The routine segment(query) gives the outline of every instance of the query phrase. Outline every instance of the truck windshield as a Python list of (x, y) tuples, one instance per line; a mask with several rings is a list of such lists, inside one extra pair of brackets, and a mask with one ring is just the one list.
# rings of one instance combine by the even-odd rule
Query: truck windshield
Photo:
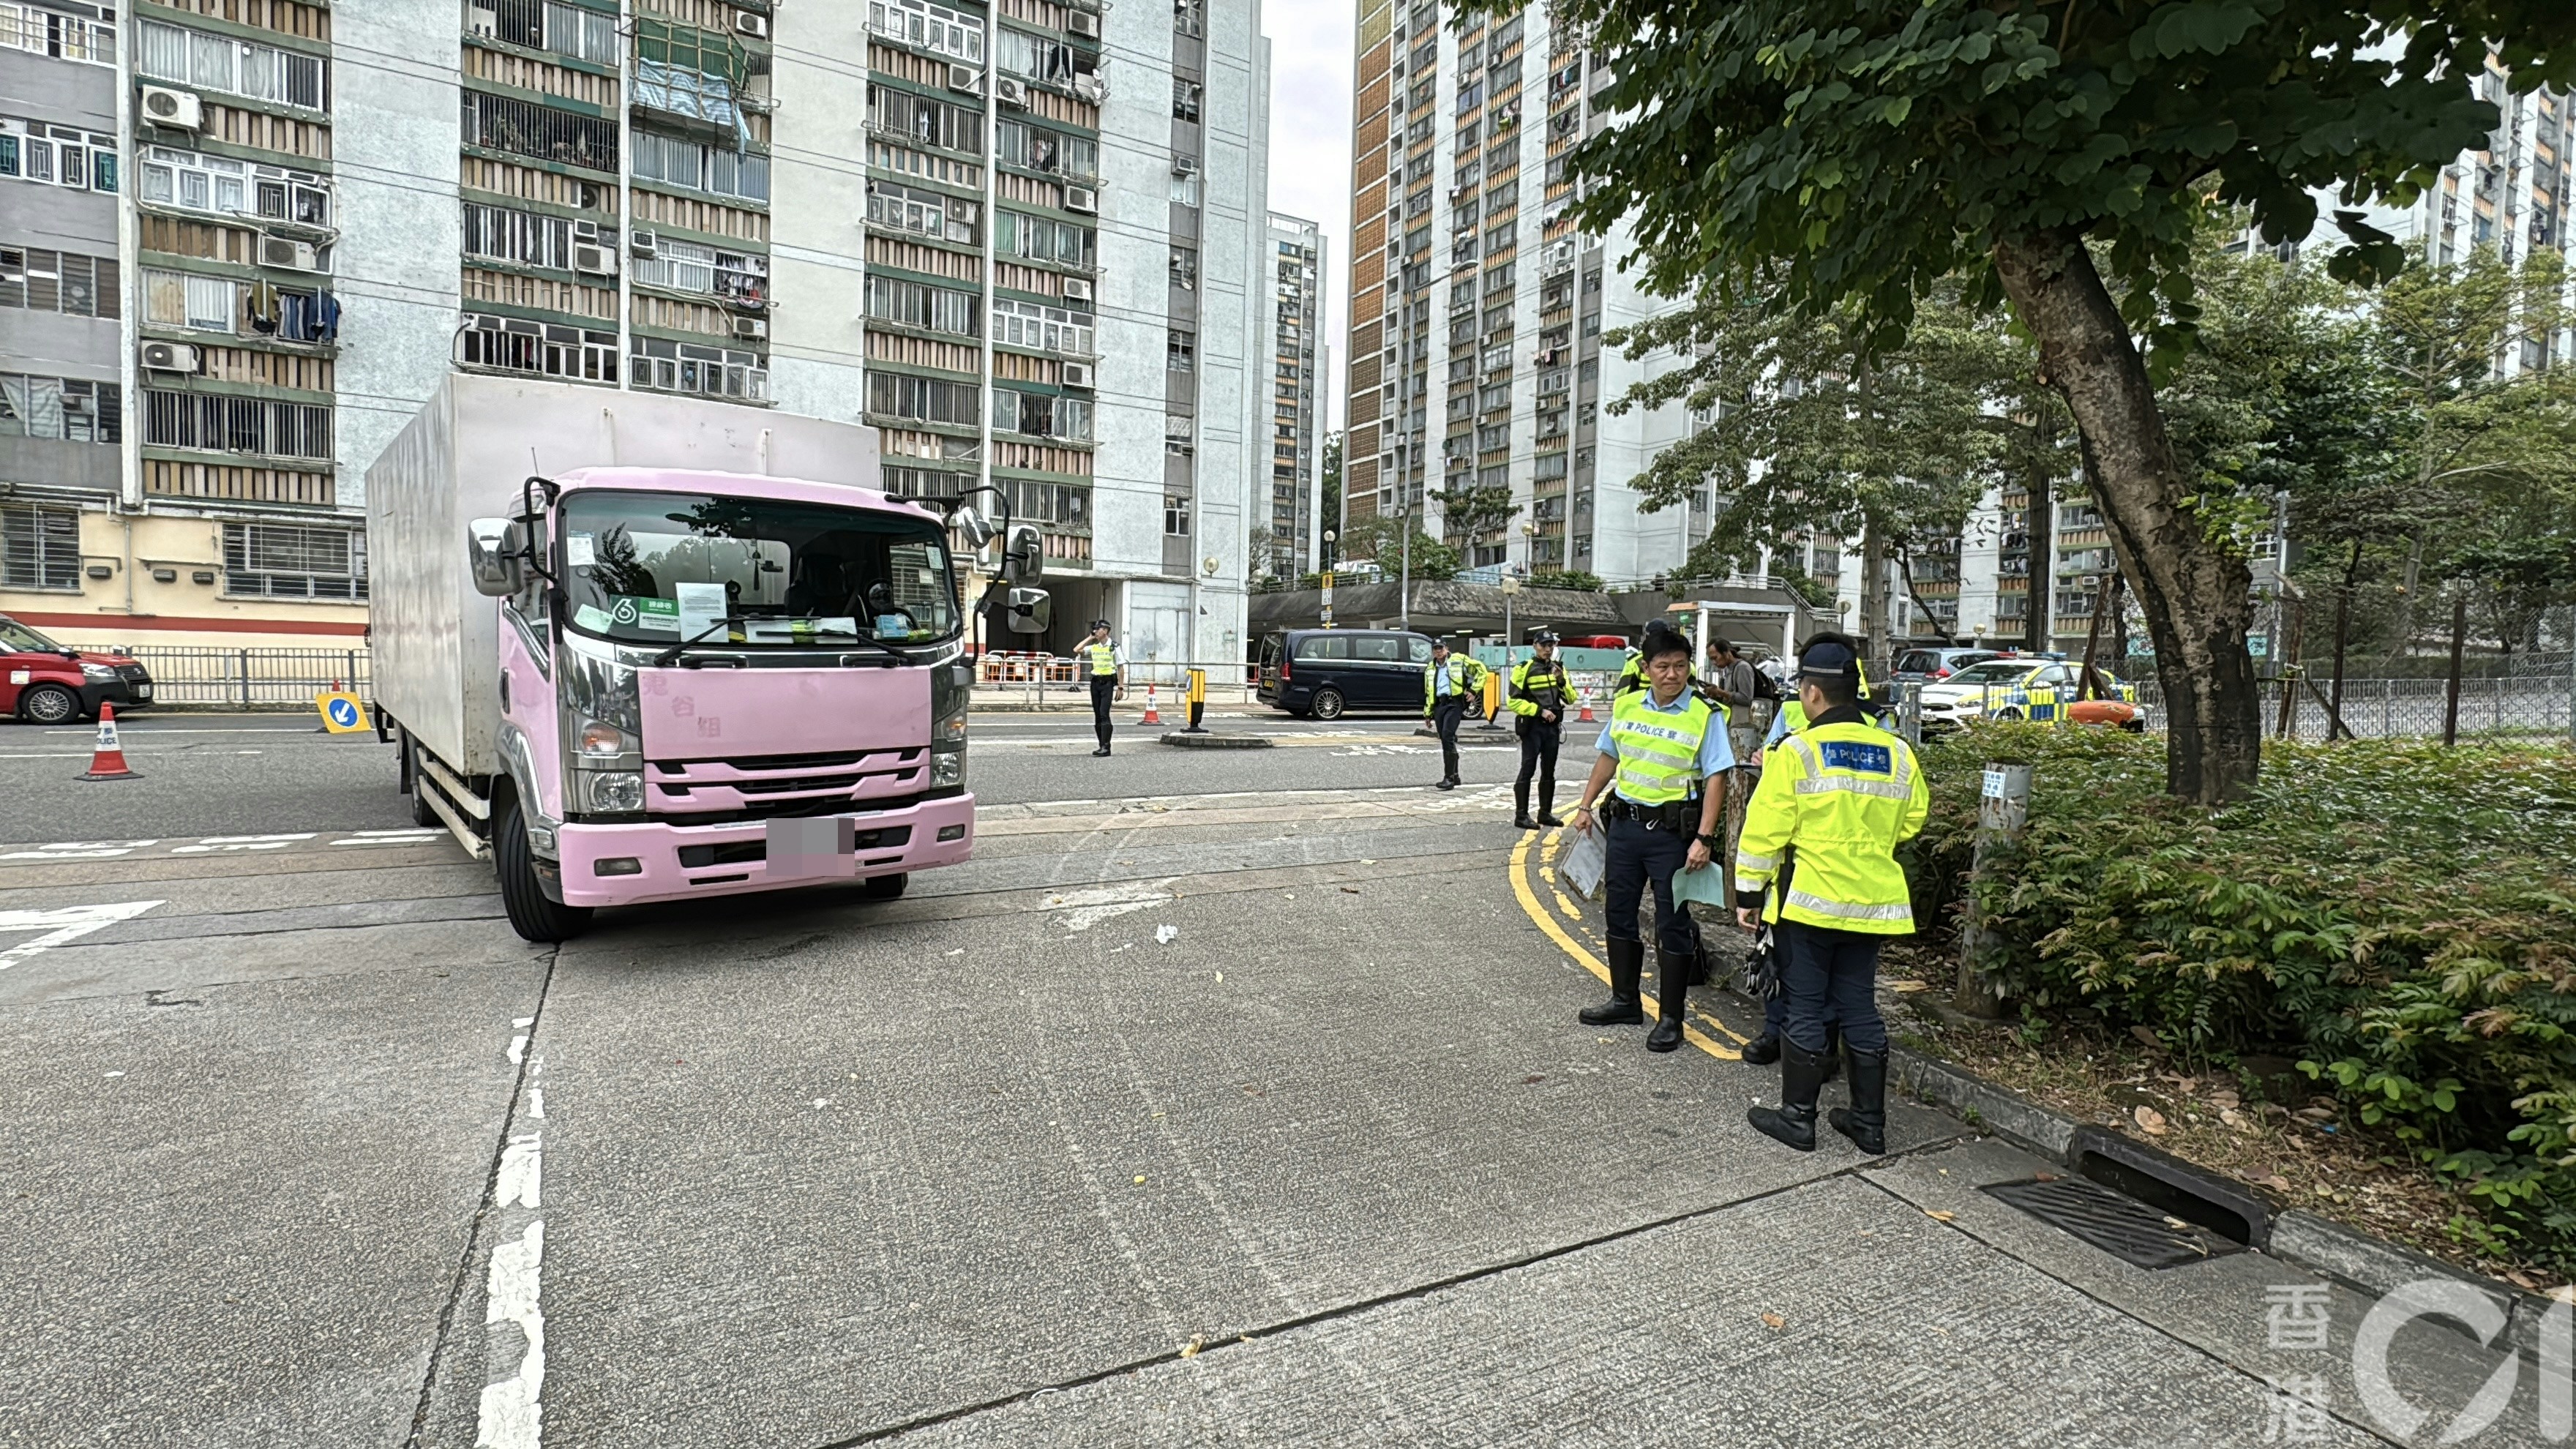
[(828, 647), (857, 638), (891, 644), (927, 644), (951, 637), (960, 625), (943, 533), (927, 520), (861, 509), (765, 500), (603, 490), (570, 493), (561, 509), (562, 558), (570, 623), (579, 630), (625, 643), (668, 646), (699, 637), (718, 647)]

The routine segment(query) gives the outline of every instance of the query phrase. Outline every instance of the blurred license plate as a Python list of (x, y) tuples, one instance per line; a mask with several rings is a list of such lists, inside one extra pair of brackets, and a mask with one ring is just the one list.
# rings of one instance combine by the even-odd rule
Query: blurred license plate
[(147, 701), (153, 698), (154, 688), (149, 682), (134, 686), (134, 694), (137, 699)]
[(850, 817), (771, 820), (766, 825), (766, 874), (770, 879), (845, 876), (852, 874), (855, 843), (855, 821)]

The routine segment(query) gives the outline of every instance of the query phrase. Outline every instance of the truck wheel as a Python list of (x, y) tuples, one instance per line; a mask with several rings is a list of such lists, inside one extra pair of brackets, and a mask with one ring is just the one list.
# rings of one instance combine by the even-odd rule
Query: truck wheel
[(40, 685), (28, 690), (21, 695), (18, 705), (18, 715), (25, 721), (41, 725), (58, 725), (78, 719), (79, 701), (70, 691), (51, 685)]
[(493, 837), (495, 866), (509, 923), (522, 938), (532, 942), (559, 943), (580, 934), (590, 922), (593, 908), (563, 905), (546, 897), (539, 881), (520, 806), (514, 799), (495, 823)]
[(409, 797), (409, 816), (418, 827), (444, 828), (445, 821), (430, 805), (426, 792), (430, 787), (424, 783), (417, 743), (406, 737), (402, 747), (402, 768), (403, 786)]
[(1312, 717), (1328, 721), (1338, 719), (1344, 713), (1345, 701), (1340, 691), (1329, 687), (1316, 691), (1311, 704)]
[(862, 895), (867, 900), (888, 901), (896, 899), (904, 894), (908, 881), (908, 873), (897, 873), (869, 878), (862, 883)]

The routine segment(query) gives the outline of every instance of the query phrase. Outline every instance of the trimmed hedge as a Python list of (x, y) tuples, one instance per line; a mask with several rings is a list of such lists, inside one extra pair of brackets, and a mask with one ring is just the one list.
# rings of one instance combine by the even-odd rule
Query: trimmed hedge
[(1982, 766), (1991, 761), (2034, 765), (2031, 828), (1978, 890), (1993, 935), (1982, 967), (2024, 1014), (2039, 1020), (2087, 1007), (2115, 1029), (2142, 1023), (2181, 1056), (2225, 1065), (2255, 1052), (2291, 1057), (2368, 1124), (2385, 1126), (2465, 1200), (2451, 1230), (2486, 1253), (2576, 1273), (2576, 753), (2554, 745), (2444, 748), (2405, 741), (2267, 745), (2260, 791), (2243, 804), (2210, 811), (2163, 795), (2163, 742), (2106, 730), (1999, 724), (1930, 745), (1922, 753), (1934, 788), (1930, 824), (1907, 851), (1921, 919), (1955, 918), (1964, 904)]

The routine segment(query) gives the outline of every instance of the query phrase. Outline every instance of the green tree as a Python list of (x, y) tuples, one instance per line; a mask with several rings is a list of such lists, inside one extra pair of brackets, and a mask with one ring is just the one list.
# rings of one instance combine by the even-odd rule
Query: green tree
[(1379, 515), (1354, 522), (1344, 534), (1345, 556), (1374, 559), (1385, 579), (1396, 580), (1406, 555), (1403, 544), (1406, 523), (1411, 525), (1410, 572), (1412, 579), (1437, 582), (1454, 579), (1462, 567), (1460, 551), (1430, 536), (1419, 525), (1418, 516), (1403, 518), (1393, 515)]
[(1437, 496), (1442, 506), (1444, 529), (1464, 556), (1485, 536), (1504, 528), (1522, 509), (1513, 501), (1508, 485), (1478, 485), (1470, 483), (1447, 484)]
[[(2484, 145), (2499, 115), (2470, 89), (2494, 50), (2517, 88), (2576, 79), (2576, 5), (2540, 0), (2068, 0), (1561, 0), (1558, 9), (1613, 74), (1599, 103), (1626, 118), (1576, 147), (1580, 220), (1599, 235), (1627, 222), (1649, 289), (1681, 297), (1709, 276), (1744, 278), (1778, 268), (1778, 303), (1811, 320), (1848, 314), (1873, 352), (1899, 345), (1922, 298), (1949, 276), (1964, 275), (1977, 302), (2009, 299), (2079, 427), (2092, 484), (2154, 642), (2168, 710), (2167, 784), (2177, 795), (2213, 802), (2244, 794), (2259, 772), (2260, 719), (2245, 635), (2251, 616), (2249, 567), (2182, 467), (2152, 385), (2187, 350), (2198, 311), (2190, 250), (2213, 201), (2247, 207), (2268, 239), (2305, 236), (2318, 218), (2314, 188), (2406, 200), (2459, 151)], [(2401, 268), (2401, 250), (2350, 209), (2334, 216), (2352, 245), (2334, 259), (2339, 276), (2382, 279)], [(1470, 0), (1500, 13), (1514, 0)]]
[(1862, 557), (1861, 631), (1877, 668), (1892, 656), (1885, 563), (1895, 560), (1911, 584), (1911, 557), (1921, 547), (1955, 538), (1986, 486), (2000, 476), (2011, 420), (1988, 407), (1989, 400), (2029, 384), (2026, 362), (2017, 385), (1997, 328), (1945, 300), (1925, 309), (1905, 346), (1873, 354), (1847, 312), (1804, 321), (1759, 291), (1722, 278), (1703, 286), (1689, 306), (1607, 334), (1632, 360), (1672, 351), (1679, 364), (1656, 368), (1609, 404), (1612, 413), (1680, 404), (1699, 422), (1689, 437), (1659, 452), (1634, 482), (1646, 512), (1684, 505), (1710, 487), (1711, 530), (1689, 559), (1690, 572), (1711, 575), (1750, 568), (1767, 553), (1778, 559), (1807, 537), (1860, 537)]

